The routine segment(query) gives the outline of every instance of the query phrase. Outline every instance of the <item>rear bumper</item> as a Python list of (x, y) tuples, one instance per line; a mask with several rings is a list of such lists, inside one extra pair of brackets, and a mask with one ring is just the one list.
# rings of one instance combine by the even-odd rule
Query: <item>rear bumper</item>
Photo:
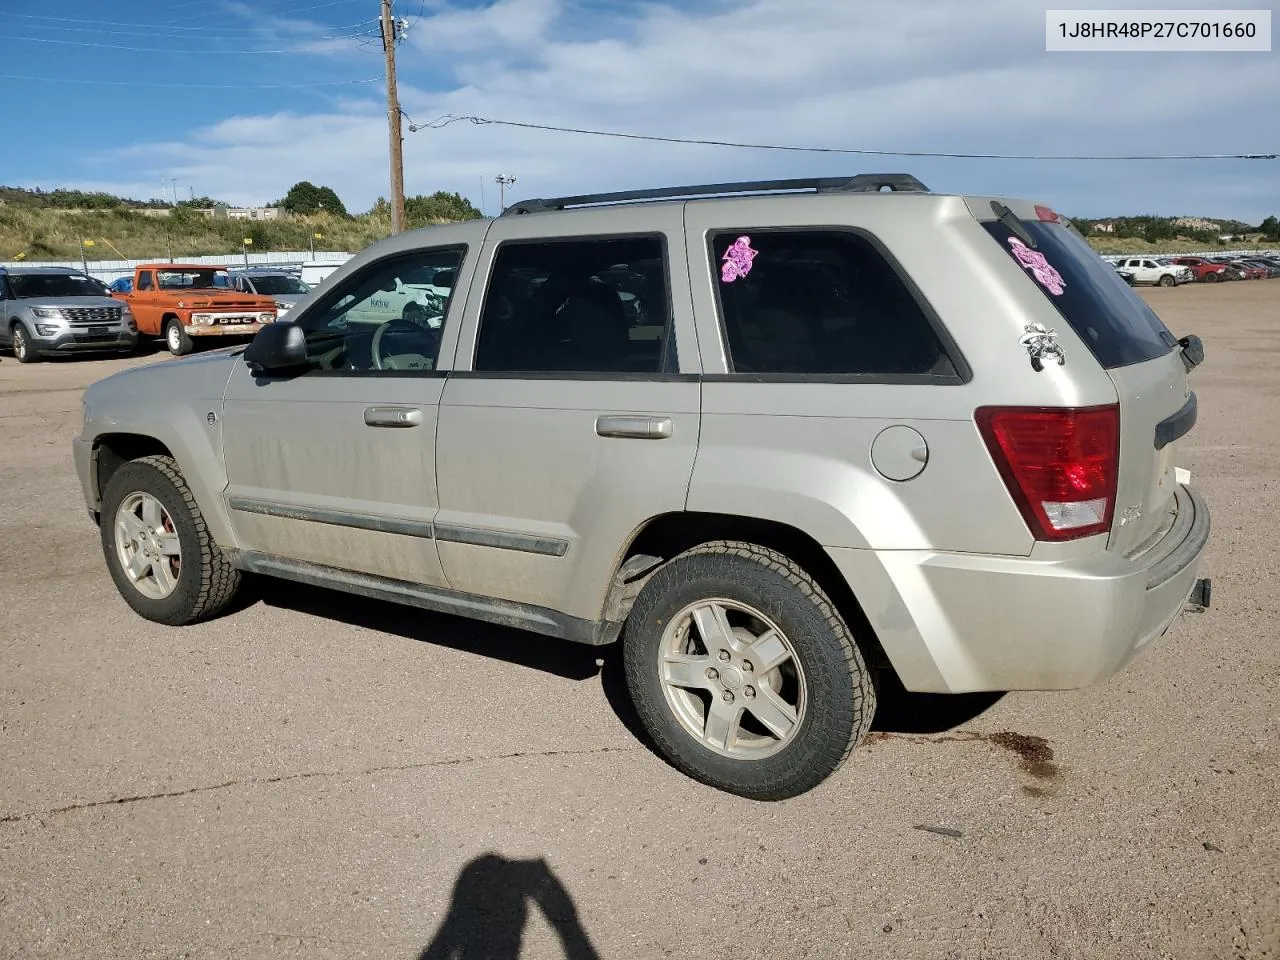
[(1128, 558), (1102, 550), (1081, 559), (1049, 562), (1020, 558), (910, 551), (874, 551), (827, 548), (856, 593), (893, 666), (908, 691), (946, 693), (984, 691), (1069, 689), (1088, 686), (1116, 673), (1153, 640), (1163, 635), (1182, 612), (1194, 588), (1209, 538), (1210, 516), (1204, 501), (1187, 486), (1177, 489), (1177, 516), (1163, 537), (1138, 557)]

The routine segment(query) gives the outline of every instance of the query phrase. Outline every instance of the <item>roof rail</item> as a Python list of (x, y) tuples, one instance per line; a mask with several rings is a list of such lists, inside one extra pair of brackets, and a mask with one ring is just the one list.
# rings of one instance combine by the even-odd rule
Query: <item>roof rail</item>
[(502, 217), (577, 207), (651, 200), (689, 198), (722, 195), (762, 194), (792, 192), (839, 193), (858, 193), (879, 192), (886, 188), (893, 192), (930, 192), (921, 181), (909, 174), (861, 174), (850, 177), (815, 178), (737, 182), (670, 187), (554, 198), (524, 200), (511, 205), (503, 211)]

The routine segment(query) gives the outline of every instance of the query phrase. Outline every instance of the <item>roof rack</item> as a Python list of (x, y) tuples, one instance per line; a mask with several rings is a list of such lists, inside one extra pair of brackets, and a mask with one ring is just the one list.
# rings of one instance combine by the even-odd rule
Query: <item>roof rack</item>
[(671, 187), (544, 199), (530, 199), (513, 204), (503, 211), (502, 217), (579, 207), (650, 200), (687, 198), (721, 195), (764, 194), (790, 192), (840, 193), (861, 193), (880, 192), (886, 188), (893, 192), (930, 192), (921, 181), (909, 174), (861, 174), (850, 177), (794, 179), (738, 182)]

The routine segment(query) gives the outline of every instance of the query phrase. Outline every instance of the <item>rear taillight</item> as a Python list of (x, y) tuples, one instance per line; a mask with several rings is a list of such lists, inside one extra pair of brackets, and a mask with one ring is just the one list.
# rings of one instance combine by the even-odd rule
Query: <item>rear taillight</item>
[(976, 422), (996, 465), (1036, 540), (1061, 541), (1106, 532), (1110, 527), (1116, 496), (1119, 450), (1119, 408), (1116, 404), (1085, 408), (981, 407), (976, 413)]

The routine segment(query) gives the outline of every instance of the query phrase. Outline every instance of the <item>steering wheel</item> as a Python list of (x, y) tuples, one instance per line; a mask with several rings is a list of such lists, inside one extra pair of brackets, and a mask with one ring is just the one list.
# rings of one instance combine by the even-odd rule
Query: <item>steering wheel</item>
[(405, 332), (412, 333), (416, 339), (429, 341), (429, 353), (421, 353), (425, 360), (432, 360), (438, 352), (440, 335), (438, 331), (431, 330), (412, 321), (401, 318), (396, 318), (378, 325), (372, 337), (371, 346), (371, 359), (375, 370), (396, 369), (384, 366), (388, 358), (384, 357), (382, 348), (384, 336), (389, 332)]

